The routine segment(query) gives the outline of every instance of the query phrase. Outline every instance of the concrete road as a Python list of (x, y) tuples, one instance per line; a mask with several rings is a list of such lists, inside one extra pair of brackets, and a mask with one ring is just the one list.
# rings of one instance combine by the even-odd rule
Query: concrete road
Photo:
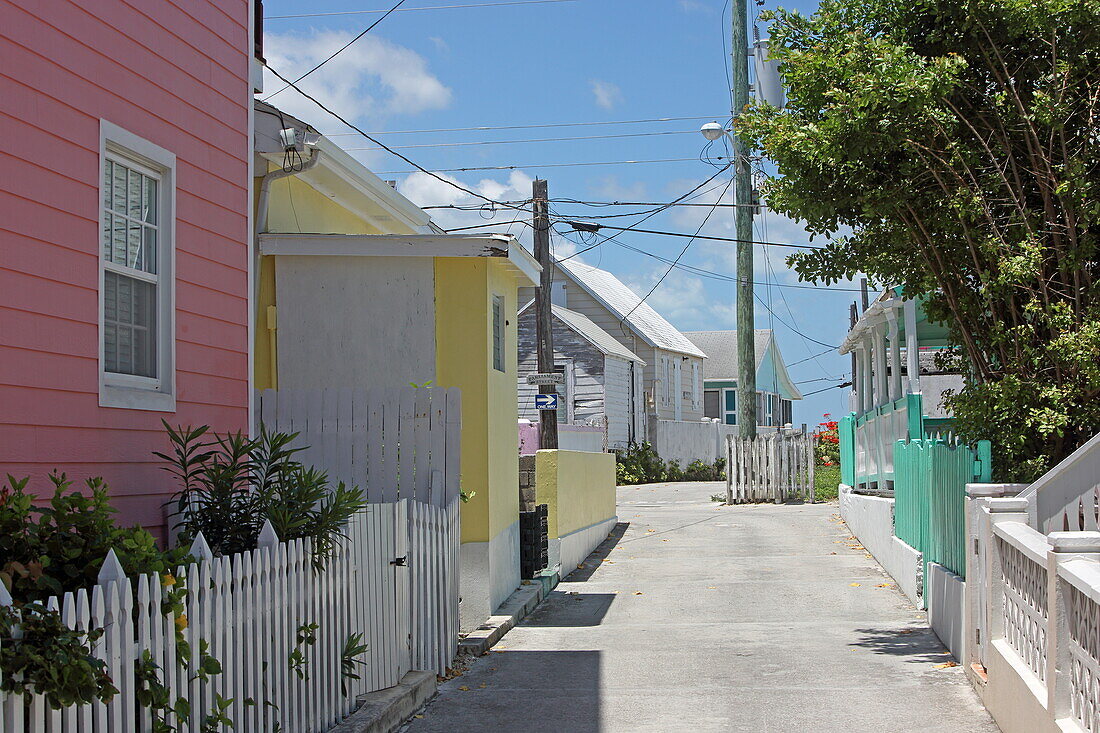
[(522, 623), (505, 636), (494, 650), (472, 662), (464, 674), (441, 685), (439, 695), (405, 729), (414, 733), (688, 731), (972, 732), (997, 730), (964, 677), (962, 666), (944, 667), (951, 659), (918, 612), (856, 543), (838, 517), (836, 504), (720, 506), (708, 500), (718, 484), (684, 483), (619, 488), (619, 528), (604, 544)]

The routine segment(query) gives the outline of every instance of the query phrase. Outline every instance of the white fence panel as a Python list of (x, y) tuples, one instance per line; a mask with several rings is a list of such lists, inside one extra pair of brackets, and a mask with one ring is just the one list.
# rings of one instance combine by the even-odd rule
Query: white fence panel
[[(393, 503), (405, 498), (446, 508), (459, 495), (457, 473), (460, 446), (461, 414), (460, 393), (457, 388), (408, 388), (397, 390), (327, 389), (311, 390), (261, 390), (257, 396), (259, 422), (269, 430), (300, 433), (298, 444), (309, 447), (300, 454), (301, 462), (324, 468), (332, 480), (360, 486), (371, 503)], [(432, 477), (436, 471), (444, 473), (445, 480), (433, 484)]]
[(749, 439), (731, 435), (727, 437), (727, 504), (767, 501), (781, 502), (790, 499), (815, 500), (814, 487), (814, 439), (812, 435), (782, 431)]

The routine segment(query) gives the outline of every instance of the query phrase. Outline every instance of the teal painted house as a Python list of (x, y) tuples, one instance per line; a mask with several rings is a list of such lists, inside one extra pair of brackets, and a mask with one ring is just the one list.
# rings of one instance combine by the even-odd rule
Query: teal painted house
[[(738, 365), (737, 331), (697, 331), (683, 334), (708, 356), (703, 363), (704, 395), (704, 415), (730, 425), (736, 425)], [(781, 426), (792, 422), (792, 402), (802, 399), (802, 395), (790, 378), (773, 332), (769, 329), (757, 329), (755, 333), (757, 404), (758, 422), (760, 426)]]

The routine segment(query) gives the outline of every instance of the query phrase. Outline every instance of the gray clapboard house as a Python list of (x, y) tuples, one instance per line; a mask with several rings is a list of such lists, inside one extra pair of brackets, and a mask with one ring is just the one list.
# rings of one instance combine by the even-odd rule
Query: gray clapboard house
[[(565, 382), (559, 388), (559, 422), (569, 424), (585, 424), (606, 425), (608, 446), (617, 449), (639, 440), (645, 431), (645, 413), (641, 387), (642, 373), (645, 362), (585, 316), (559, 305), (552, 305), (552, 328), (556, 370), (564, 375)], [(537, 422), (539, 415), (533, 403), (537, 388), (527, 383), (527, 376), (537, 373), (535, 306), (531, 302), (521, 309), (518, 318), (518, 335), (519, 417)]]
[[(555, 264), (551, 297), (554, 304), (585, 317), (617, 343), (644, 362), (644, 367), (636, 363), (633, 399), (635, 405), (641, 404), (644, 420), (689, 421), (696, 422), (703, 418), (703, 362), (707, 355), (610, 272), (571, 260)], [(535, 294), (533, 289), (521, 289), (520, 302), (529, 302)], [(634, 441), (646, 440), (647, 426), (634, 432)]]

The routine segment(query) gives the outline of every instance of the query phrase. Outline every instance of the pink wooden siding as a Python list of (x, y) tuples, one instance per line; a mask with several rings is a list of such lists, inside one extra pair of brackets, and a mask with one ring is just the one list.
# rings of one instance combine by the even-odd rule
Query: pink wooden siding
[[(118, 0), (26, 2), (0, 1), (0, 267), (0, 474), (29, 475), (39, 492), (47, 490), (46, 475), (56, 467), (79, 481), (99, 474), (108, 480), (121, 521), (161, 529), (164, 521), (162, 505), (175, 486), (150, 453), (168, 447), (160, 423), (208, 424), (220, 431), (248, 429), (247, 301), (249, 64), (252, 52), (248, 0)], [(99, 407), (98, 373), (99, 193), (99, 142), (101, 117), (177, 155), (175, 259), (176, 413)]]

